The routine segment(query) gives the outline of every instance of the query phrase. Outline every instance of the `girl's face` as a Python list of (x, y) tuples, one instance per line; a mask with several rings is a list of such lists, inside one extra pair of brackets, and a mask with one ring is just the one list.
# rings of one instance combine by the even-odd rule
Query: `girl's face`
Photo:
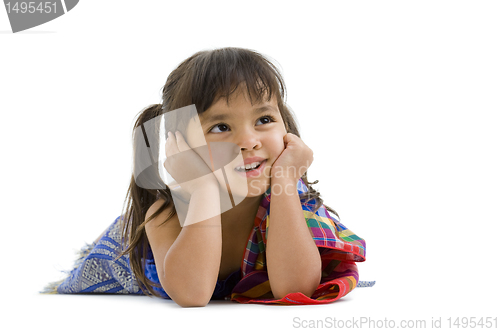
[[(229, 142), (238, 147), (241, 155), (225, 167), (227, 182), (233, 195), (238, 195), (246, 197), (256, 197), (264, 194), (270, 185), (270, 175), (272, 166), (284, 149), (284, 143), (283, 138), (287, 132), (276, 101), (274, 97), (268, 102), (264, 99), (263, 103), (251, 105), (245, 86), (239, 88), (230, 97), (228, 106), (225, 98), (221, 98), (203, 113), (199, 117), (204, 138), (199, 135), (191, 135), (188, 126), (187, 135), (187, 142), (192, 148), (204, 144), (200, 139), (210, 142)], [(226, 189), (226, 182), (221, 171), (214, 173), (222, 187)], [(249, 166), (253, 170), (246, 171)]]

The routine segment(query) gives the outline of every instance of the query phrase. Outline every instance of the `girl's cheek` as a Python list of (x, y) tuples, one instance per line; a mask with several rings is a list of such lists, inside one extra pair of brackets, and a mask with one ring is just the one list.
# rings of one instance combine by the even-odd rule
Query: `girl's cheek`
[(277, 157), (285, 148), (284, 144), (284, 140), (283, 138), (286, 134), (287, 133), (283, 134), (279, 132), (277, 132), (270, 135), (271, 136), (266, 139), (266, 144), (269, 150), (274, 152), (275, 156), (273, 157)]
[(206, 145), (207, 142), (205, 133), (204, 133), (200, 123), (193, 118), (189, 120), (189, 121), (186, 128), (186, 136), (188, 137), (185, 137), (186, 141), (191, 148), (202, 146)]

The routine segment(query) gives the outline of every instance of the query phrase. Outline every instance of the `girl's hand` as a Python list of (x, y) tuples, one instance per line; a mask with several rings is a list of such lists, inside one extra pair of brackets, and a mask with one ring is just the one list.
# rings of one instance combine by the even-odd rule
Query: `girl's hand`
[(283, 137), (285, 148), (274, 163), (271, 170), (271, 179), (276, 179), (283, 178), (293, 180), (295, 184), (307, 170), (313, 161), (313, 152), (296, 134), (288, 133)]
[(186, 192), (191, 196), (195, 190), (203, 188), (209, 185), (218, 185), (217, 180), (212, 171), (205, 161), (190, 147), (183, 137), (181, 133), (177, 131), (175, 135), (168, 131), (167, 141), (165, 147), (166, 155), (167, 159), (164, 163), (164, 167), (185, 192)]

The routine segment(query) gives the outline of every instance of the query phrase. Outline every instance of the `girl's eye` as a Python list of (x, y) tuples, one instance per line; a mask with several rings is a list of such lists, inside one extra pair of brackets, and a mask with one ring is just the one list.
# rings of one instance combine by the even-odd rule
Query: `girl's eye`
[(259, 121), (263, 123), (263, 124), (267, 124), (273, 122), (275, 122), (275, 119), (271, 116), (264, 116), (260, 118)]
[(211, 128), (209, 132), (214, 133), (220, 132), (224, 132), (228, 130), (229, 128), (226, 124), (220, 123), (222, 124), (218, 124)]
[[(212, 127), (209, 131), (211, 133), (220, 133), (230, 131), (229, 126), (223, 123), (219, 123)], [(260, 118), (259, 119), (257, 122), (258, 123), (267, 124), (277, 121), (271, 115), (267, 115)]]

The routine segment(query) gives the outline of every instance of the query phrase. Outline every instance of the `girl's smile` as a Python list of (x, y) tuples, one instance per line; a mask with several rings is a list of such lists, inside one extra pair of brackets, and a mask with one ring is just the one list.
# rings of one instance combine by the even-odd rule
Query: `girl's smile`
[[(234, 169), (240, 176), (245, 177), (256, 177), (260, 175), (263, 171), (265, 167), (267, 159), (257, 158), (259, 157), (256, 157), (252, 158), (248, 158), (244, 161), (244, 165), (242, 166), (238, 166)], [(257, 161), (251, 161), (252, 159)]]

